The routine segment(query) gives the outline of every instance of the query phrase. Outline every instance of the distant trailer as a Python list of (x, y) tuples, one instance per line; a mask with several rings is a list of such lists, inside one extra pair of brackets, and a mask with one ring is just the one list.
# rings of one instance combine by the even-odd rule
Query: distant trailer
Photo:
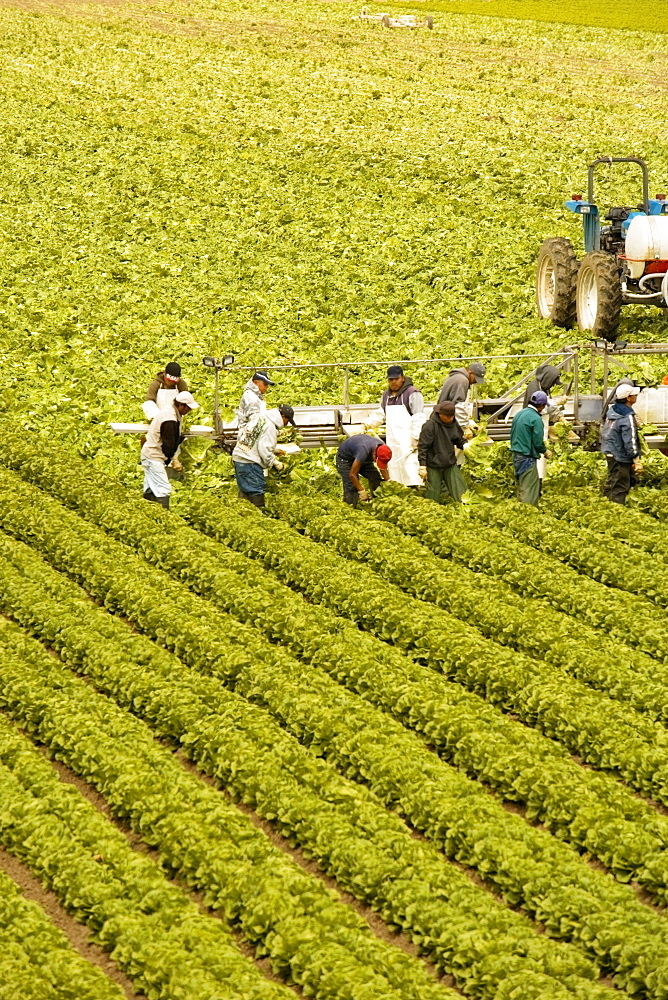
[(434, 21), (432, 16), (428, 15), (421, 17), (417, 15), (409, 14), (394, 16), (387, 13), (371, 13), (367, 7), (363, 7), (361, 13), (352, 19), (379, 23), (386, 28), (413, 28), (425, 27), (431, 30), (434, 26)]

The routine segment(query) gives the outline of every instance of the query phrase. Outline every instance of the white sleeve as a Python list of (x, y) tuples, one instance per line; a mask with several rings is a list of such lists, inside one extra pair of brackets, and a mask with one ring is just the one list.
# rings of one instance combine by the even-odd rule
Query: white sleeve
[(142, 405), (143, 412), (147, 420), (151, 421), (156, 416), (159, 411), (159, 406), (158, 408), (157, 403), (152, 400), (146, 400)]
[(364, 421), (365, 425), (371, 427), (379, 427), (385, 420), (385, 412), (381, 406), (380, 406), (370, 414)]
[(425, 421), (423, 394), (417, 391), (409, 396), (409, 411), (411, 415), (411, 437), (416, 440), (419, 438), (420, 431)]
[(462, 428), (466, 428), (468, 426), (472, 413), (472, 404), (465, 400), (466, 401), (459, 402), (455, 404), (455, 418)]

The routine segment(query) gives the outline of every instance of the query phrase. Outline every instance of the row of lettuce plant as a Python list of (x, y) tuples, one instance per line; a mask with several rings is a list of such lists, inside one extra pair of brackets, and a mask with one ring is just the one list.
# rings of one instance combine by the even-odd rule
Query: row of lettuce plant
[[(164, 866), (204, 893), (205, 901), (237, 926), (259, 955), (269, 957), (275, 970), (316, 997), (352, 999), (361, 988), (371, 997), (446, 1000), (452, 994), (433, 979), (423, 963), (373, 935), (366, 923), (315, 876), (303, 870), (218, 791), (188, 772), (169, 750), (156, 742), (149, 727), (70, 672), (34, 640), (9, 623), (0, 624), (0, 645), (3, 655), (0, 698), (7, 712), (77, 773), (97, 788), (117, 816), (124, 818), (148, 845), (157, 849)], [(268, 982), (238, 951), (238, 970), (213, 948), (216, 940), (232, 942), (222, 921), (202, 914), (176, 886), (149, 878), (121, 836), (103, 835), (109, 821), (78, 801), (70, 786), (61, 786), (42, 769), (28, 787), (49, 806), (57, 790), (62, 799), (61, 820), (96, 858), (137, 871), (143, 893), (131, 880), (117, 892), (155, 915), (155, 920), (167, 933), (174, 922), (174, 968), (165, 964), (165, 976), (193, 964), (200, 953), (206, 969), (220, 967), (237, 997), (279, 997), (288, 995), (282, 985)], [(188, 692), (168, 684), (172, 715), (171, 729), (183, 733), (186, 744), (215, 759), (217, 743), (210, 716)], [(95, 920), (100, 904), (94, 891), (104, 870), (97, 864), (98, 877), (89, 894), (80, 892), (80, 877), (57, 876), (54, 887), (77, 917)], [(35, 855), (21, 855), (23, 838), (13, 834), (13, 821), (3, 835), (31, 867), (49, 856), (49, 846), (33, 835)], [(161, 699), (160, 687), (151, 694), (151, 682), (160, 682), (148, 672), (127, 694), (129, 704)], [(112, 650), (111, 672), (131, 674), (117, 650)], [(262, 769), (262, 757), (257, 755), (256, 796), (264, 793)], [(195, 952), (191, 958), (178, 944), (179, 922), (183, 923), (184, 944)], [(104, 946), (116, 946), (109, 934), (104, 926), (97, 933)], [(59, 619), (61, 628), (77, 626), (66, 614)], [(163, 705), (164, 734), (170, 729), (167, 704)], [(194, 998), (205, 984), (192, 976)], [(240, 741), (230, 721), (229, 745)], [(132, 962), (135, 951), (127, 943), (122, 951)], [(299, 807), (288, 797), (283, 808), (286, 812)], [(7, 766), (14, 766), (11, 754), (0, 757)], [(240, 766), (239, 753), (226, 766)], [(161, 900), (173, 908), (160, 914)]]
[(668, 568), (660, 560), (654, 562), (650, 572), (629, 571), (629, 564), (634, 558), (634, 550), (624, 542), (608, 537), (603, 537), (588, 525), (577, 525), (571, 521), (567, 525), (543, 511), (527, 505), (518, 508), (517, 503), (477, 504), (466, 512), (476, 523), (481, 522), (512, 534), (513, 538), (574, 568), (577, 572), (615, 589), (642, 596), (664, 608), (668, 605)]
[[(322, 503), (309, 503), (284, 493), (274, 502), (274, 509), (291, 524), (303, 527), (309, 536), (348, 559), (360, 562), (414, 597), (432, 603), (465, 622), (472, 622), (487, 637), (565, 670), (586, 684), (654, 719), (668, 722), (668, 669), (654, 659), (532, 598), (519, 602), (508, 585), (436, 556), (424, 545), (409, 536), (401, 540), (401, 560), (387, 558), (396, 542), (396, 527), (380, 522), (370, 532), (368, 518), (359, 513), (343, 514), (339, 505), (326, 506), (327, 513), (322, 513)], [(485, 598), (481, 601), (481, 590), (485, 588)]]
[[(365, 773), (384, 798), (396, 799), (422, 823), (433, 816), (431, 832), (438, 835), (437, 823), (448, 824), (441, 832), (445, 845), (460, 852), (456, 855), (490, 873), (513, 902), (522, 902), (542, 916), (552, 933), (562, 934), (564, 927), (574, 927), (569, 933), (590, 944), (594, 939), (593, 953), (605, 960), (598, 950), (600, 940), (608, 934), (609, 922), (623, 919), (619, 910), (634, 909), (632, 923), (645, 920), (648, 912), (629, 894), (625, 898), (608, 878), (595, 877), (590, 869), (559, 844), (513, 818), (464, 778), (455, 779), (455, 772), (415, 761), (415, 747), (405, 739), (407, 734), (399, 728), (404, 740), (393, 738), (391, 720), (373, 714), (371, 707), (339, 700), (338, 715), (333, 713), (335, 688), (314, 691), (311, 700), (305, 699), (304, 670), (298, 663), (291, 678), (287, 670), (275, 671), (264, 663), (258, 668), (244, 668), (237, 677), (244, 690), (268, 692), (275, 705), (277, 689), (288, 713), (293, 702), (299, 704), (301, 684), (302, 704), (292, 716), (294, 727), (300, 726), (323, 752), (338, 753), (338, 762)], [(5, 607), (35, 627), (39, 598), (33, 594), (25, 599), (22, 613), (16, 599)], [(51, 606), (42, 611), (44, 636), (48, 637), (48, 623), (57, 612)], [(106, 545), (98, 540), (98, 546), (119, 561), (110, 538)], [(366, 738), (355, 740), (364, 720), (364, 707), (368, 718)], [(565, 898), (561, 890), (564, 879), (570, 880), (573, 892)], [(448, 777), (450, 786), (447, 796), (437, 787)], [(65, 528), (70, 536), (76, 532), (78, 518)], [(553, 881), (546, 892), (545, 875), (551, 868)], [(43, 570), (30, 573), (43, 582), (47, 575)], [(644, 847), (651, 852), (651, 839), (642, 837)], [(588, 894), (590, 902), (583, 908), (582, 892)], [(4, 550), (6, 566), (12, 556)], [(67, 650), (68, 657), (72, 655), (71, 638)], [(346, 730), (342, 719), (352, 719)], [(321, 728), (314, 731), (314, 722), (319, 720)], [(586, 916), (584, 909), (596, 908)], [(7, 593), (7, 572), (3, 590)], [(174, 677), (174, 666), (167, 672)]]
[(291, 535), (281, 535), (280, 526), (246, 530), (242, 537), (228, 506), (224, 519), (216, 517), (209, 501), (194, 500), (189, 514), (198, 524), (233, 545), (258, 556), (312, 600), (322, 602), (357, 621), (363, 627), (417, 655), (434, 668), (481, 693), (485, 698), (553, 737), (594, 766), (614, 771), (643, 792), (668, 803), (668, 790), (662, 777), (668, 753), (668, 735), (662, 726), (596, 692), (580, 682), (547, 665), (490, 642), (474, 628), (442, 610), (408, 596), (364, 566), (357, 567), (352, 580), (348, 563), (341, 563), (321, 544), (316, 565), (307, 561)]
[[(271, 636), (289, 644), (295, 651), (423, 733), (445, 755), (512, 798), (528, 802), (528, 816), (539, 818), (559, 835), (598, 855), (621, 879), (633, 875), (661, 899), (665, 891), (659, 865), (650, 860), (661, 853), (667, 836), (659, 815), (611, 780), (581, 769), (551, 741), (508, 718), (389, 647), (302, 600), (263, 574), (256, 563), (214, 544), (184, 526), (180, 520), (142, 502), (113, 503), (105, 491), (85, 480), (76, 464), (51, 456), (31, 458), (31, 473), (74, 504), (77, 499), (87, 515), (167, 569), (177, 562), (183, 580), (238, 617), (261, 622)], [(323, 565), (318, 547), (285, 528), (259, 520), (241, 520), (248, 507), (228, 508), (226, 514), (238, 539), (251, 530), (250, 548), (283, 558), (282, 568), (295, 564), (320, 575)], [(296, 688), (289, 671), (279, 665), (283, 673), (275, 681), (281, 692), (295, 690), (295, 699), (276, 698), (267, 686), (271, 672), (264, 668), (259, 680), (244, 681), (244, 690), (255, 700), (260, 700), (301, 739), (312, 741), (316, 714), (307, 715), (307, 725), (295, 709), (307, 701), (303, 671)], [(433, 821), (413, 804), (409, 819), (435, 839), (444, 816), (434, 811)], [(312, 703), (324, 697), (328, 704), (341, 703), (341, 692), (331, 687), (323, 693), (321, 685), (313, 690)], [(327, 556), (326, 570), (331, 581), (348, 569), (340, 558)], [(402, 804), (403, 771), (389, 801)], [(217, 530), (219, 509), (210, 504), (209, 528)], [(349, 710), (358, 719), (364, 714), (357, 703)], [(166, 530), (171, 538), (168, 550), (163, 543)], [(295, 716), (285, 720), (288, 704)], [(379, 792), (387, 802), (388, 791)]]
[[(595, 976), (595, 967), (568, 946), (538, 935), (526, 918), (507, 909), (448, 862), (429, 843), (417, 842), (394, 816), (376, 805), (368, 792), (342, 778), (284, 734), (264, 713), (235, 697), (213, 679), (198, 676), (155, 647), (155, 657), (144, 647), (152, 644), (128, 631), (123, 644), (95, 632), (91, 601), (69, 599), (67, 580), (60, 603), (42, 595), (26, 574), (12, 574), (9, 565), (3, 579), (13, 577), (12, 613), (32, 622), (32, 628), (58, 648), (97, 685), (111, 691), (118, 700), (146, 716), (160, 736), (181, 741), (191, 757), (300, 844), (357, 896), (366, 897), (392, 925), (405, 927), (421, 947), (460, 979), (472, 995), (506, 995), (517, 968), (520, 978), (549, 975), (567, 984), (577, 978), (573, 991), (579, 995), (588, 985), (580, 981), (583, 976)], [(600, 875), (593, 878), (584, 865), (580, 878), (580, 890), (587, 891), (586, 874), (599, 892), (591, 892), (591, 914), (583, 916), (581, 937), (603, 940), (614, 923), (625, 936), (630, 925), (646, 927), (645, 949), (664, 949), (662, 923), (625, 888)], [(553, 888), (544, 886), (551, 840), (544, 835), (543, 860), (531, 869), (524, 851), (516, 863), (515, 884), (520, 871), (553, 925), (568, 918), (563, 906), (556, 917), (551, 917), (550, 891), (557, 901), (563, 890), (559, 861), (568, 860), (568, 851), (555, 844)], [(494, 816), (481, 815), (472, 838), (479, 853), (494, 834)], [(37, 709), (24, 691), (10, 710), (34, 717)], [(388, 772), (399, 760), (385, 758), (381, 748), (372, 762), (376, 773)], [(440, 792), (434, 780), (426, 788), (416, 787), (413, 793), (417, 802)], [(637, 959), (619, 972), (622, 981), (635, 980), (639, 970)], [(5, 630), (1, 640), (8, 660), (12, 657), (11, 634)], [(54, 672), (53, 658), (43, 653), (39, 669)], [(48, 715), (42, 690), (39, 703), (40, 719)], [(475, 818), (460, 811), (460, 826)], [(505, 853), (512, 851), (511, 839), (505, 838)], [(481, 791), (477, 805), (483, 806), (486, 795)], [(572, 855), (570, 868), (582, 862)], [(38, 655), (31, 649), (31, 664)], [(570, 921), (578, 915), (568, 910)]]
[(654, 558), (665, 562), (668, 558), (668, 533), (665, 525), (651, 515), (627, 505), (623, 506), (611, 503), (602, 503), (600, 495), (593, 495), (569, 494), (551, 494), (543, 503), (543, 510), (552, 517), (590, 529), (606, 538), (605, 545), (612, 538), (619, 540), (636, 549), (651, 553)]
[(507, 583), (520, 595), (542, 599), (580, 622), (609, 633), (620, 641), (663, 661), (668, 660), (668, 627), (664, 612), (649, 601), (635, 595), (612, 589), (604, 584), (581, 575), (555, 557), (537, 551), (501, 530), (488, 525), (468, 512), (455, 511), (452, 507), (443, 507), (417, 497), (408, 499), (389, 497), (374, 503), (374, 517), (387, 520), (407, 534), (417, 537), (435, 554)]
[(124, 1000), (126, 994), (98, 968), (82, 957), (71, 945), (67, 938), (52, 922), (39, 905), (24, 898), (20, 889), (4, 871), (0, 869), (0, 998), (29, 998), (33, 1000)]
[[(289, 993), (283, 985), (269, 982), (249, 959), (242, 955), (223, 921), (204, 914), (185, 892), (169, 882), (154, 861), (134, 851), (121, 832), (71, 785), (61, 781), (56, 771), (31, 742), (0, 714), (0, 838), (6, 849), (17, 857), (56, 894), (66, 910), (92, 930), (95, 938), (149, 1000), (171, 1000), (177, 995), (185, 1000), (251, 1000), (287, 1000)], [(9, 656), (3, 660), (3, 687), (9, 674), (19, 690), (28, 690), (33, 682), (29, 666)], [(87, 744), (102, 735), (89, 729), (78, 752), (92, 756)], [(118, 992), (102, 988), (93, 997), (118, 996)], [(71, 725), (77, 730), (76, 717), (71, 716)], [(151, 780), (147, 768), (143, 780)]]

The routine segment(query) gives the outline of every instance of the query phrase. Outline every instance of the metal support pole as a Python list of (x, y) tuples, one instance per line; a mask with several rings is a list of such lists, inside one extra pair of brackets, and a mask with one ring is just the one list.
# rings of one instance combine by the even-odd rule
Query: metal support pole
[(222, 423), (220, 419), (219, 406), (219, 372), (218, 368), (214, 368), (214, 427), (216, 436), (222, 434)]
[(343, 396), (343, 404), (346, 408), (350, 405), (349, 384), (350, 369), (347, 365), (344, 369)]
[(603, 361), (603, 378), (602, 395), (605, 400), (608, 389), (609, 367), (609, 354), (607, 348), (604, 350)]
[(572, 384), (573, 398), (573, 419), (574, 423), (578, 423), (579, 409), (579, 352), (575, 352), (573, 355), (573, 380)]
[(591, 352), (591, 360), (590, 383), (590, 391), (591, 395), (596, 395), (596, 347), (592, 343)]

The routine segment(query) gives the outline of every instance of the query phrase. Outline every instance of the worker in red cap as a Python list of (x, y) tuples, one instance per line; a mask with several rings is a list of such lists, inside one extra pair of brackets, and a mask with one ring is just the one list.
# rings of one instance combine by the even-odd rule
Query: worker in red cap
[[(357, 434), (351, 436), (341, 443), (337, 451), (336, 466), (342, 480), (344, 502), (356, 508), (359, 502), (370, 500), (382, 479), (389, 480), (388, 465), (392, 457), (392, 450), (375, 436), (364, 434)], [(360, 482), (360, 474), (368, 481), (369, 489), (365, 489)]]

